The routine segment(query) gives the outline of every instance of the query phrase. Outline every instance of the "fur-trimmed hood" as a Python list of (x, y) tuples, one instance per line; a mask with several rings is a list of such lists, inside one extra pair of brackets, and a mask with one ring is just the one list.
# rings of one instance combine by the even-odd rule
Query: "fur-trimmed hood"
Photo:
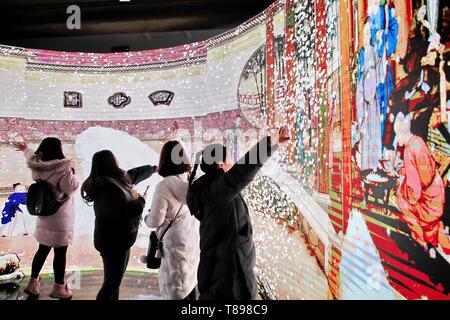
[(27, 165), (32, 170), (32, 180), (43, 180), (47, 182), (55, 193), (55, 197), (59, 198), (64, 194), (70, 196), (61, 206), (56, 213), (50, 216), (42, 216), (36, 217), (36, 227), (34, 235), (38, 243), (50, 247), (63, 247), (71, 244), (74, 236), (75, 214), (75, 210), (73, 193), (78, 189), (79, 185), (75, 175), (74, 164), (70, 159), (43, 161), (39, 157), (32, 149), (25, 149), (24, 153)]
[(34, 180), (39, 179), (46, 179), (53, 175), (61, 175), (68, 171), (70, 168), (74, 168), (74, 162), (70, 159), (61, 159), (46, 161), (42, 161), (38, 154), (33, 154), (27, 161), (27, 165), (32, 171), (32, 175)]

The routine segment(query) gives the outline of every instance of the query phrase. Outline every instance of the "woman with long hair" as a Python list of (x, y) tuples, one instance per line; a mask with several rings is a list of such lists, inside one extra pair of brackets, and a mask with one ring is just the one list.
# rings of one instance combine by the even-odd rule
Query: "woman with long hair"
[[(196, 162), (190, 178), (187, 196), (187, 201), (190, 211), (200, 222), (200, 248), (201, 252), (198, 273), (198, 287), (200, 294), (199, 300), (212, 299), (247, 300), (256, 299), (256, 281), (254, 273), (255, 259), (255, 249), (253, 241), (251, 220), (247, 206), (242, 196), (241, 192), (252, 180), (277, 147), (279, 143), (283, 143), (289, 140), (287, 128), (282, 128), (277, 133), (264, 138), (251, 149), (243, 158), (233, 165), (227, 155), (226, 147), (220, 144), (213, 144), (206, 147), (196, 157)], [(199, 164), (201, 169), (205, 174), (194, 181)]]
[(28, 295), (38, 296), (40, 293), (40, 287), (39, 274), (52, 247), (54, 251), (54, 257), (53, 264), (55, 283), (50, 296), (54, 298), (63, 299), (70, 299), (72, 295), (65, 282), (66, 255), (68, 247), (72, 242), (74, 229), (75, 213), (73, 193), (78, 189), (79, 184), (75, 176), (74, 162), (72, 160), (65, 158), (61, 141), (58, 138), (50, 137), (43, 140), (36, 151), (29, 149), (26, 143), (13, 143), (17, 150), (23, 152), (27, 160), (27, 166), (32, 170), (32, 180), (42, 180), (48, 183), (53, 191), (56, 197), (63, 202), (57, 212), (49, 216), (38, 216), (34, 235), (39, 244), (39, 247), (33, 259), (30, 280), (25, 290)]
[(81, 189), (82, 198), (88, 203), (93, 203), (95, 215), (94, 246), (100, 253), (103, 261), (104, 271), (104, 277), (103, 284), (97, 296), (97, 300), (118, 300), (120, 285), (129, 260), (130, 249), (136, 240), (143, 210), (145, 205), (146, 193), (142, 196), (133, 187), (140, 182), (150, 177), (156, 170), (156, 166), (142, 166), (126, 171), (120, 168), (117, 160), (112, 152), (108, 150), (102, 150), (93, 155), (90, 175), (83, 183)]
[(190, 162), (180, 142), (176, 141), (168, 141), (162, 148), (158, 169), (158, 173), (165, 179), (157, 184), (149, 214), (144, 218), (148, 227), (157, 229), (157, 235), (160, 240), (164, 233), (162, 242), (164, 243), (161, 253), (161, 265), (158, 276), (161, 296), (166, 299), (177, 300), (181, 299), (196, 300), (197, 271), (200, 251), (199, 244), (199, 222), (191, 215), (186, 203), (186, 195), (188, 187), (188, 174), (191, 168)]

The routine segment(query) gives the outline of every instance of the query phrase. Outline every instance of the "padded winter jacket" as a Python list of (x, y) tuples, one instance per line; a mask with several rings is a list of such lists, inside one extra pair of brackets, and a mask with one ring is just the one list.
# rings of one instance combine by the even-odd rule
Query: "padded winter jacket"
[(36, 217), (36, 227), (34, 235), (38, 243), (50, 247), (61, 247), (70, 245), (74, 237), (75, 211), (74, 204), (74, 192), (79, 188), (79, 183), (76, 178), (73, 160), (67, 159), (42, 161), (39, 157), (33, 150), (28, 149), (24, 151), (27, 160), (27, 166), (32, 170), (32, 180), (44, 180), (50, 185), (57, 198), (61, 198), (65, 194), (69, 195), (68, 199), (63, 203), (56, 213), (50, 216), (40, 216)]
[(197, 270), (200, 257), (199, 236), (199, 221), (191, 215), (186, 203), (186, 195), (188, 187), (188, 175), (186, 173), (178, 175), (165, 177), (163, 181), (159, 182), (156, 187), (151, 207), (149, 214), (145, 217), (145, 221), (148, 227), (157, 229), (158, 238), (160, 238), (173, 220), (173, 222), (165, 234), (162, 241), (163, 245), (161, 266), (158, 275), (158, 279), (161, 296), (166, 299), (175, 300), (184, 299), (190, 294), (197, 284)]
[[(100, 252), (111, 252), (126, 251), (135, 243), (137, 236), (140, 222), (145, 204), (145, 200), (141, 197), (137, 199), (133, 200), (125, 184), (116, 179), (108, 177), (98, 177), (94, 183), (94, 205), (95, 216), (94, 243), (95, 248)], [(151, 166), (143, 166), (132, 169), (127, 172), (130, 178), (131, 184), (135, 185), (148, 178), (155, 172), (155, 168)]]
[(254, 272), (255, 262), (255, 247), (253, 242), (252, 225), (248, 208), (242, 196), (241, 192), (252, 180), (270, 156), (272, 152), (270, 137), (266, 137), (256, 145), (239, 161), (227, 172), (220, 169), (214, 174), (206, 174), (195, 181), (189, 189), (187, 195), (187, 202), (191, 212), (200, 222), (200, 260), (198, 272), (198, 287), (201, 300), (206, 299), (248, 300), (256, 298), (257, 288)]

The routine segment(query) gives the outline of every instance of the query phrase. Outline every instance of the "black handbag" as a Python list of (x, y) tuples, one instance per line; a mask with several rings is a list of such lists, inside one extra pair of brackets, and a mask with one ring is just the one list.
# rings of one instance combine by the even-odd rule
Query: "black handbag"
[(146, 261), (147, 268), (154, 269), (159, 269), (161, 264), (161, 257), (163, 248), (163, 244), (162, 240), (164, 236), (174, 221), (175, 221), (183, 206), (183, 203), (179, 209), (173, 220), (169, 224), (159, 239), (158, 238), (156, 231), (152, 231), (150, 235), (150, 241), (147, 254)]

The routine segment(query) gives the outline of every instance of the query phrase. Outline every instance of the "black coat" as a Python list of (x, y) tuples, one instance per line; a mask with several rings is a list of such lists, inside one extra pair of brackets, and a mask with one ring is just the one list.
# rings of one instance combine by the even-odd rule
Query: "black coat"
[[(109, 252), (126, 251), (133, 245), (136, 240), (142, 214), (145, 204), (145, 200), (141, 198), (135, 200), (127, 201), (124, 191), (115, 184), (111, 182), (111, 178), (99, 177), (94, 181), (94, 206), (95, 216), (94, 245), (97, 250), (101, 252)], [(136, 184), (150, 177), (155, 171), (155, 167), (149, 166), (143, 166), (129, 170), (127, 173), (132, 184)]]
[[(266, 137), (254, 147), (226, 173), (222, 170), (217, 170), (216, 174), (207, 174), (201, 177), (192, 184), (187, 195), (187, 202), (192, 214), (200, 221), (200, 245), (201, 253), (198, 274), (198, 287), (200, 294), (200, 299), (226, 299), (247, 300), (256, 298), (257, 289), (254, 271), (256, 259), (252, 232), (252, 225), (247, 206), (241, 194), (242, 190), (250, 183), (272, 152), (270, 145), (270, 138)], [(249, 163), (248, 159), (253, 160), (253, 164)]]

